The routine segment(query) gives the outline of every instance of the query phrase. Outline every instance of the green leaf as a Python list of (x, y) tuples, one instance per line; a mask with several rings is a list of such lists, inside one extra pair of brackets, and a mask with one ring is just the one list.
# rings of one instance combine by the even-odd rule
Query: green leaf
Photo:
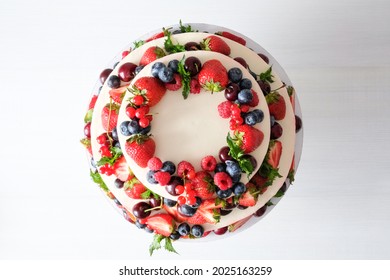
[(216, 223), (219, 223), (221, 218), (221, 216), (219, 212), (218, 213), (217, 209), (213, 209), (213, 217), (216, 221)]
[(146, 191), (141, 194), (141, 198), (145, 199), (149, 199), (151, 196), (151, 192), (148, 188)]
[(106, 164), (107, 163), (111, 165), (109, 166), (113, 166), (117, 159), (123, 155), (121, 154), (123, 154), (121, 149), (117, 147), (111, 147), (110, 150), (112, 154), (112, 157), (103, 157), (97, 162), (97, 166), (101, 166)]
[(88, 110), (84, 118), (84, 122), (87, 123), (92, 121), (93, 109), (94, 108), (92, 108)]
[(136, 41), (132, 44), (134, 44), (134, 49), (138, 48), (146, 43), (144, 42), (146, 41), (140, 40), (138, 41)]
[(278, 198), (281, 197), (286, 193), (281, 190), (277, 190), (279, 191), (273, 196)]
[(165, 50), (169, 53), (171, 54), (174, 53), (183, 52), (185, 51), (185, 47), (182, 45), (178, 44), (174, 44), (172, 41), (171, 36), (171, 32), (164, 30), (164, 32), (167, 37), (165, 40), (164, 45)]
[(178, 253), (174, 248), (172, 244), (172, 242), (170, 238), (169, 237), (165, 237), (165, 243), (164, 247), (167, 251), (172, 252), (178, 254)]
[(94, 183), (98, 184), (101, 189), (106, 192), (109, 192), (109, 190), (108, 188), (102, 179), (100, 174), (97, 172), (92, 172), (92, 170), (90, 170), (90, 175)]
[(187, 99), (189, 95), (190, 91), (190, 86), (191, 76), (189, 72), (185, 69), (185, 67), (184, 62), (185, 58), (183, 55), (183, 58), (179, 61), (178, 68), (178, 73), (181, 77), (182, 79), (183, 89), (182, 94), (184, 99)]
[(181, 32), (183, 33), (192, 32), (196, 32), (196, 31), (192, 29), (191, 25), (183, 25), (181, 19), (179, 22), (180, 26), (179, 27)]
[(89, 148), (91, 145), (91, 140), (87, 138), (84, 138), (80, 140), (80, 142), (84, 147)]
[(154, 238), (153, 241), (149, 247), (149, 252), (151, 257), (153, 253), (156, 250), (161, 249), (161, 242), (165, 237), (163, 235), (157, 234), (153, 236), (155, 237)]
[(240, 149), (241, 137), (239, 133), (235, 134), (235, 138), (232, 138), (228, 132), (228, 135), (226, 139), (229, 149), (230, 149), (229, 154), (234, 159), (237, 161), (240, 167), (243, 172), (250, 176), (254, 170), (254, 166), (252, 164), (248, 159), (244, 157), (245, 154), (241, 148)]
[(267, 156), (266, 158), (259, 169), (259, 173), (262, 177), (267, 178), (267, 180), (264, 185), (264, 187), (266, 187), (272, 185), (275, 179), (278, 178), (283, 177), (279, 174), (279, 170), (277, 167), (276, 169), (274, 168), (267, 162), (268, 158)]
[(289, 171), (288, 176), (287, 176), (290, 182), (291, 185), (295, 180), (295, 170), (293, 169)]
[(267, 207), (272, 206), (274, 205), (270, 199), (266, 204)]
[(218, 197), (215, 199), (215, 206), (219, 206), (217, 205), (222, 204), (222, 207), (226, 207), (227, 203), (225, 200)]
[(272, 65), (268, 70), (262, 73), (260, 73), (259, 77), (261, 81), (266, 82), (272, 83), (274, 82), (273, 78), (274, 76), (272, 74)]
[(295, 92), (295, 90), (293, 86), (287, 86), (287, 91), (289, 96), (292, 96)]

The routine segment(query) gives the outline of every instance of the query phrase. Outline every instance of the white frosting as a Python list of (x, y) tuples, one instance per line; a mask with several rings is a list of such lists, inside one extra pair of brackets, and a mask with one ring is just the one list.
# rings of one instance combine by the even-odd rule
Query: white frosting
[[(278, 90), (286, 100), (286, 116), (284, 120), (279, 122), (283, 128), (283, 135), (279, 140), (283, 145), (283, 152), (280, 161), (279, 172), (283, 177), (277, 178), (264, 194), (260, 196), (256, 206), (248, 208), (244, 210), (234, 209), (232, 213), (226, 216), (221, 217), (221, 222), (215, 225), (204, 225), (206, 231), (226, 226), (250, 215), (260, 208), (275, 195), (285, 180), (288, 173), (294, 151), (295, 133), (294, 115), (290, 103), (288, 102), (288, 95), (285, 89)], [(108, 86), (105, 84), (96, 103), (92, 120), (91, 137), (93, 155), (96, 161), (101, 157), (98, 152), (99, 146), (96, 141), (96, 137), (104, 132), (101, 122), (101, 113), (102, 109), (109, 101)], [(269, 67), (258, 55), (245, 47), (229, 39), (223, 38), (231, 48), (231, 57), (243, 57), (249, 65), (252, 71), (258, 74), (266, 71)], [(161, 38), (150, 42), (133, 51), (119, 63), (117, 67), (113, 70), (112, 74), (117, 74), (118, 69), (123, 63), (130, 62), (138, 64), (142, 55), (147, 48), (151, 46), (158, 46), (163, 47), (165, 38)], [(122, 189), (120, 190), (116, 189), (113, 183), (115, 177), (102, 175), (104, 181), (116, 197), (125, 207), (131, 211), (133, 205), (139, 201), (129, 198)], [(183, 44), (190, 41), (199, 42), (211, 34), (205, 33), (185, 33), (172, 36), (175, 41)], [(224, 120), (218, 116), (214, 120), (223, 122), (223, 125), (217, 127), (214, 122), (213, 126), (218, 128), (218, 130), (227, 133), (228, 129), (228, 120)], [(163, 159), (165, 149), (161, 150), (164, 145), (171, 145), (158, 141), (156, 154)], [(271, 85), (271, 89), (275, 89), (280, 87), (283, 83), (273, 71), (274, 81)], [(154, 133), (155, 126), (157, 126), (159, 117), (157, 114), (152, 123)], [(165, 96), (161, 102), (160, 106), (163, 106), (164, 102), (169, 102), (171, 96)], [(262, 124), (269, 123), (269, 116), (268, 109), (265, 109), (265, 115), (268, 120), (264, 120)], [(224, 94), (222, 93), (214, 93), (216, 100)], [(210, 112), (206, 112), (207, 116), (218, 113), (212, 110)], [(269, 135), (264, 138), (264, 143), (268, 143)], [(222, 140), (226, 146), (225, 137), (221, 137)], [(175, 198), (166, 193), (165, 197)], [(160, 114), (167, 111), (164, 107)], [(181, 124), (186, 128), (189, 124)], [(173, 128), (177, 127), (178, 123), (171, 127)], [(207, 102), (214, 102), (214, 98)], [(159, 105), (155, 105), (155, 109), (158, 109)], [(203, 146), (202, 151), (207, 151)], [(161, 122), (164, 117), (159, 118)], [(210, 135), (220, 135), (216, 134), (210, 133)], [(164, 187), (158, 187), (162, 189), (165, 191)], [(260, 93), (258, 97), (263, 97)], [(219, 151), (212, 150), (216, 153)], [(180, 158), (185, 159), (181, 155)], [(213, 57), (216, 54), (212, 53)], [(215, 104), (220, 104), (216, 101)], [(121, 110), (122, 115), (124, 110)]]

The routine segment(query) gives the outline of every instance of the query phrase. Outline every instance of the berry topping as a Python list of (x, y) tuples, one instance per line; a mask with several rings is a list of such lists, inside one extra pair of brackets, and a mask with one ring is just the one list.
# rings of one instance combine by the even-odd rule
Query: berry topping
[(184, 69), (189, 72), (190, 76), (194, 76), (197, 75), (202, 67), (201, 61), (196, 57), (193, 56), (187, 57), (184, 62)]
[(192, 78), (190, 81), (190, 93), (195, 94), (199, 94), (201, 90), (201, 87), (199, 82), (198, 79)]
[(214, 171), (214, 170), (216, 166), (217, 162), (214, 156), (210, 155), (205, 157), (201, 160), (201, 166), (203, 170), (208, 171)]
[(170, 82), (165, 84), (166, 89), (173, 91), (175, 91), (179, 90), (182, 86), (182, 79), (180, 75), (175, 73), (174, 75), (173, 73), (173, 80)]
[(175, 228), (175, 222), (173, 218), (173, 217), (168, 214), (163, 214), (159, 213), (161, 214), (156, 214), (147, 218), (146, 221), (147, 227), (148, 227), (153, 230), (154, 230), (155, 233), (168, 237), (174, 232)]
[(240, 68), (236, 67), (229, 69), (228, 74), (229, 80), (234, 83), (239, 83), (242, 78), (243, 74)]
[(252, 88), (252, 84), (251, 80), (248, 79), (248, 78), (244, 78), (240, 81), (239, 85), (241, 90), (244, 89), (250, 89)]
[(157, 171), (161, 169), (163, 165), (161, 160), (157, 157), (153, 157), (148, 161), (147, 166), (148, 168), (154, 171)]
[(152, 208), (151, 207), (148, 203), (144, 202), (140, 202), (136, 204), (135, 204), (132, 209), (133, 214), (136, 218), (143, 219), (149, 216), (151, 212), (152, 211), (146, 211)]
[(278, 167), (282, 152), (282, 142), (275, 140), (270, 141), (270, 142), (268, 154), (268, 162), (273, 168), (277, 168)]
[(194, 225), (191, 229), (191, 233), (194, 237), (199, 238), (203, 236), (204, 230), (202, 226), (198, 225)]
[(232, 102), (230, 101), (223, 101), (225, 102), (221, 102), (218, 106), (218, 112), (221, 117), (225, 119), (231, 117), (231, 108)]
[(117, 124), (118, 115), (119, 111), (119, 107), (118, 105), (109, 103), (104, 107), (103, 108), (101, 115), (102, 125), (105, 131), (111, 131)]
[(279, 123), (275, 122), (275, 123), (271, 128), (271, 139), (277, 139), (281, 137), (283, 133), (283, 129), (281, 125)]
[(120, 86), (121, 81), (120, 81), (119, 77), (115, 75), (111, 75), (108, 79), (107, 84), (110, 88), (119, 88)]
[(169, 173), (167, 172), (157, 171), (154, 175), (155, 180), (162, 186), (164, 186), (168, 185), (169, 182), (171, 177)]
[(201, 86), (206, 90), (213, 92), (219, 92), (226, 88), (229, 81), (228, 76), (226, 69), (219, 60), (212, 59), (205, 62), (203, 66), (198, 75), (198, 79)]
[(237, 99), (240, 104), (249, 104), (253, 99), (253, 94), (251, 90), (249, 89), (243, 89), (238, 93), (238, 97)]
[(192, 181), (193, 186), (192, 188), (195, 193), (196, 196), (201, 198), (202, 199), (210, 199), (214, 197), (215, 187), (213, 183), (213, 179), (211, 175), (208, 173), (204, 171), (201, 171), (197, 172), (195, 177)]
[(138, 165), (144, 169), (147, 165), (147, 161), (154, 156), (155, 148), (155, 144), (154, 140), (147, 136), (143, 135), (134, 135), (126, 142), (125, 149), (127, 153), (132, 159)]
[(137, 66), (134, 63), (128, 62), (121, 65), (118, 70), (118, 76), (120, 80), (124, 82), (128, 82), (132, 80), (135, 76), (135, 70)]
[(174, 163), (170, 161), (165, 161), (162, 166), (161, 171), (164, 171), (170, 173), (172, 176), (175, 173), (176, 169), (176, 167)]
[(284, 119), (286, 112), (286, 106), (284, 98), (277, 92), (272, 92), (266, 96), (266, 100), (268, 105), (270, 114), (274, 116), (275, 120), (280, 120)]
[(190, 232), (190, 227), (187, 223), (183, 223), (179, 225), (177, 229), (177, 230), (181, 236), (185, 236), (189, 234)]
[(144, 66), (160, 58), (165, 56), (165, 53), (163, 49), (159, 47), (153, 46), (154, 47), (149, 47), (145, 52), (141, 58), (140, 62), (141, 63), (139, 64)]
[(229, 56), (231, 51), (230, 47), (228, 45), (224, 40), (217, 36), (212, 35), (207, 37), (200, 43), (202, 49), (205, 50), (222, 53), (223, 54)]
[(246, 44), (246, 40), (241, 37), (231, 33), (227, 31), (221, 31), (223, 32), (219, 32), (215, 34), (220, 35), (224, 37), (234, 41), (240, 44), (245, 46)]
[(233, 183), (231, 178), (227, 173), (223, 172), (219, 172), (214, 175), (214, 182), (216, 186), (217, 186), (222, 190), (226, 190), (230, 188), (231, 188)]
[(192, 164), (186, 161), (182, 161), (178, 164), (177, 169), (177, 174), (181, 177), (186, 177), (190, 174), (195, 173), (195, 170)]
[(104, 83), (111, 73), (113, 69), (105, 69), (101, 72), (100, 76), (100, 80), (103, 85)]
[[(144, 96), (149, 107), (151, 107), (157, 104), (161, 99), (164, 95), (166, 91), (166, 89), (164, 85), (159, 79), (152, 77), (140, 77), (134, 84), (134, 86), (132, 90), (135, 95), (135, 97), (138, 96)], [(142, 103), (140, 104), (134, 104), (137, 105), (141, 105)]]
[[(137, 182), (139, 181), (137, 179), (136, 182), (132, 183), (126, 183), (126, 188), (127, 186), (125, 193), (131, 198), (136, 199), (140, 199), (142, 198), (142, 194), (146, 192), (147, 190), (145, 186), (142, 184)], [(131, 180), (130, 182), (132, 182)], [(153, 207), (155, 207), (154, 205)]]

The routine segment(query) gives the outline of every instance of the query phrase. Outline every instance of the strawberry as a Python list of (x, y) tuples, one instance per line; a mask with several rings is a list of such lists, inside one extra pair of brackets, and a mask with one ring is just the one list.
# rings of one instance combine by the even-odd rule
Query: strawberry
[(236, 146), (240, 147), (243, 152), (246, 153), (250, 153), (256, 150), (261, 144), (263, 140), (264, 136), (263, 132), (254, 127), (250, 126), (246, 124), (244, 124), (237, 127), (234, 133), (235, 137), (235, 138), (232, 139), (234, 142)]
[(119, 104), (123, 103), (122, 102), (122, 100), (125, 95), (127, 87), (127, 85), (115, 89), (111, 89), (109, 92), (110, 97), (114, 100), (113, 101)]
[(160, 58), (165, 56), (165, 53), (163, 49), (159, 47), (156, 46), (152, 46), (147, 49), (141, 58), (140, 62), (141, 63), (139, 64), (144, 66)]
[(276, 169), (278, 167), (282, 152), (282, 144), (280, 141), (274, 140), (272, 141), (270, 141), (268, 153), (268, 162), (272, 167)]
[(102, 111), (101, 114), (102, 125), (105, 131), (112, 131), (113, 128), (116, 127), (117, 123), (118, 115), (120, 106), (116, 104), (110, 103), (109, 103), (104, 106)]
[(125, 149), (127, 153), (132, 159), (138, 165), (143, 168), (147, 167), (147, 163), (154, 155), (156, 146), (154, 140), (148, 136), (144, 135), (139, 135), (137, 134), (132, 137), (126, 142)]
[(136, 180), (136, 183), (130, 184), (130, 186), (126, 189), (125, 193), (131, 198), (136, 199), (142, 199), (142, 194), (147, 191), (146, 187), (142, 184), (137, 181), (139, 180)]
[(145, 40), (145, 42), (149, 42), (156, 39), (161, 38), (165, 36), (164, 32), (163, 31), (158, 33), (157, 33), (152, 36), (149, 38)]
[(256, 205), (259, 192), (257, 191), (255, 186), (252, 184), (248, 185), (250, 186), (247, 185), (247, 189), (246, 192), (241, 195), (238, 202), (240, 206), (246, 206), (248, 207)]
[(98, 97), (97, 95), (93, 95), (93, 96), (90, 101), (89, 105), (88, 110), (93, 109), (96, 103)]
[(173, 217), (168, 214), (164, 213), (159, 213), (161, 214), (156, 214), (147, 218), (146, 219), (146, 225), (151, 229), (155, 231), (155, 233), (168, 237), (175, 229), (176, 225), (174, 220)]
[(117, 159), (114, 164), (113, 167), (114, 172), (116, 177), (119, 179), (124, 182), (130, 179), (133, 175), (126, 161), (124, 156), (123, 155)]
[(137, 96), (138, 95), (144, 96), (146, 99), (147, 104), (151, 107), (155, 105), (161, 100), (164, 95), (166, 91), (166, 89), (164, 83), (159, 80), (158, 78), (152, 77), (141, 77), (135, 82), (132, 90), (133, 94)]
[(252, 217), (251, 215), (249, 216), (244, 218), (228, 226), (228, 228), (229, 232), (233, 232), (240, 228), (243, 225)]
[(222, 207), (222, 204), (216, 205), (215, 204), (215, 200), (213, 199), (207, 199), (209, 200), (204, 200), (199, 207), (194, 215), (187, 220), (189, 223), (194, 224), (203, 224), (208, 223), (215, 224), (219, 221), (220, 217), (220, 214), (218, 209)]
[(258, 189), (264, 189), (262, 188), (266, 187), (267, 178), (260, 175), (260, 174), (257, 173), (251, 178), (250, 183), (254, 184)]
[(271, 92), (270, 94), (266, 95), (266, 99), (269, 109), (270, 114), (274, 116), (275, 120), (280, 120), (284, 119), (286, 112), (286, 106), (284, 98), (277, 92)]
[(178, 222), (182, 222), (186, 221), (188, 217), (184, 216), (177, 211), (177, 207), (170, 207), (164, 204), (163, 207), (165, 211), (173, 217)]
[(212, 185), (213, 180), (212, 176), (208, 173), (204, 171), (201, 171), (197, 172), (195, 177), (192, 181), (193, 190), (195, 191), (197, 197), (199, 197), (202, 199), (210, 199), (214, 197), (215, 188), (213, 184)]
[(204, 50), (218, 52), (223, 54), (229, 56), (231, 51), (230, 48), (226, 42), (221, 38), (217, 36), (212, 35), (207, 37), (200, 43), (202, 49)]
[(249, 106), (254, 107), (258, 106), (259, 102), (259, 98), (257, 92), (255, 92), (252, 88), (251, 90), (253, 97), (250, 103), (248, 103)]
[(226, 31), (221, 31), (223, 32), (217, 32), (216, 34), (224, 37), (234, 41), (240, 44), (245, 46), (246, 44), (246, 40), (241, 37)]
[(219, 60), (213, 59), (205, 62), (203, 66), (198, 75), (198, 79), (201, 86), (206, 90), (213, 92), (219, 92), (226, 88), (229, 81), (228, 74), (226, 69)]

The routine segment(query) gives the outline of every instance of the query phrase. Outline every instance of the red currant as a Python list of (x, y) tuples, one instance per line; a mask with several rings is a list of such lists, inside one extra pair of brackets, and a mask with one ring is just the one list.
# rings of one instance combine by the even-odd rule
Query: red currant
[(177, 185), (175, 188), (175, 193), (179, 195), (183, 194), (184, 192), (184, 186), (180, 185)]
[(184, 188), (186, 192), (193, 190), (192, 189), (192, 184), (190, 182), (186, 182), (188, 183), (185, 183)]
[(177, 200), (178, 204), (181, 205), (185, 204), (187, 200), (184, 196), (179, 196)]
[(149, 119), (148, 119), (145, 117), (144, 117), (140, 119), (139, 122), (140, 127), (144, 128), (148, 127), (150, 123)]
[(187, 197), (187, 204), (190, 205), (194, 205), (196, 203), (196, 199), (195, 196), (189, 196), (191, 197)]
[(193, 180), (196, 176), (196, 172), (194, 170), (190, 170), (186, 175), (186, 178), (190, 180)]
[(144, 99), (141, 95), (138, 95), (134, 96), (132, 100), (135, 105), (137, 106), (141, 106), (143, 104), (144, 100)]
[(99, 148), (99, 153), (104, 157), (111, 157), (112, 155), (110, 149), (106, 146), (101, 146), (100, 150)]
[(126, 115), (131, 119), (133, 119), (134, 118), (136, 113), (136, 109), (134, 107), (130, 106), (129, 105), (126, 109)]
[(96, 138), (96, 141), (99, 143), (97, 144), (104, 145), (106, 143), (107, 139), (107, 135), (104, 133), (102, 134)]
[(140, 119), (144, 117), (148, 112), (149, 114), (149, 106), (143, 106), (141, 107), (137, 109), (136, 108), (135, 116)]
[(186, 198), (195, 197), (196, 193), (194, 190), (190, 190), (186, 192), (186, 197), (188, 197)]

